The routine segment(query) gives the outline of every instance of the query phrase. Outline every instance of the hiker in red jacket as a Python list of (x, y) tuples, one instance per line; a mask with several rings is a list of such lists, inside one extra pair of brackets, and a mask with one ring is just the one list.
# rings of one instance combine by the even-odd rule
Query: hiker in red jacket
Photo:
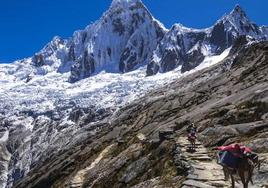
[(220, 150), (219, 151), (218, 156), (218, 161), (223, 167), (224, 174), (227, 181), (229, 177), (231, 177), (232, 183), (232, 187), (235, 187), (235, 180), (234, 175), (237, 174), (240, 178), (241, 182), (242, 182), (244, 187), (248, 187), (248, 183), (250, 182), (253, 184), (252, 178), (254, 169), (257, 165), (258, 169), (260, 166), (258, 155), (256, 153), (252, 152), (251, 148), (247, 147), (243, 145), (235, 144), (230, 144), (232, 145), (218, 147), (214, 149)]
[(227, 146), (222, 146), (215, 148), (220, 151), (219, 154), (219, 162), (221, 165), (228, 166), (228, 167), (236, 169), (238, 165), (240, 157), (241, 158), (243, 157), (241, 156), (248, 154), (246, 153), (251, 153), (252, 151), (251, 149), (243, 145), (236, 144), (232, 144)]
[(247, 147), (243, 145), (235, 144), (230, 144), (232, 145), (224, 146), (217, 147), (218, 150), (223, 151), (228, 151), (232, 153), (234, 155), (238, 157), (240, 157), (244, 154), (250, 153), (252, 152), (251, 148)]

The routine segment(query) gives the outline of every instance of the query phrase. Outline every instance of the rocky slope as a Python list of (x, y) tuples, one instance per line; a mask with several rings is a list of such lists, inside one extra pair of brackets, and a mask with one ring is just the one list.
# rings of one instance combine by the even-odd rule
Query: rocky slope
[[(25, 178), (18, 182), (14, 187), (143, 187), (168, 187), (181, 186), (185, 180), (187, 174), (191, 172), (192, 164), (175, 140), (183, 139), (185, 132), (185, 125), (190, 121), (195, 122), (199, 129), (199, 138), (206, 147), (212, 147), (233, 142), (239, 142), (249, 145), (258, 153), (263, 161), (259, 172), (255, 172), (254, 180), (256, 187), (267, 184), (268, 171), (267, 160), (268, 154), (267, 141), (268, 121), (267, 117), (268, 109), (268, 77), (267, 73), (268, 63), (268, 42), (257, 42), (250, 45), (235, 45), (228, 57), (219, 64), (178, 79), (171, 84), (150, 93), (138, 101), (134, 102), (95, 124), (98, 134), (89, 134), (93, 127), (86, 124), (81, 116), (76, 120), (85, 127), (79, 134), (80, 141), (70, 148), (54, 153), (44, 160), (39, 160)], [(214, 158), (213, 153), (209, 155)]]
[(268, 40), (268, 34), (264, 27), (259, 27), (250, 21), (245, 12), (237, 5), (233, 11), (216, 22), (212, 27), (205, 29), (193, 29), (185, 27), (180, 24), (175, 24), (162, 40), (155, 51), (151, 61), (148, 66), (147, 71), (147, 75), (152, 75), (158, 72), (166, 72), (174, 69), (180, 66), (182, 72), (188, 71), (199, 65), (203, 61), (206, 56), (211, 55), (220, 54), (226, 49), (233, 45), (233, 43), (238, 37), (243, 35), (251, 37), (252, 39), (263, 40)]

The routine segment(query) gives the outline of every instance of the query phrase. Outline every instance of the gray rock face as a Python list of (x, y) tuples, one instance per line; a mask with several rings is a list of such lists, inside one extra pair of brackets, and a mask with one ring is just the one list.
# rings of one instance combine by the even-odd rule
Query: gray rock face
[(167, 139), (173, 139), (174, 137), (174, 130), (170, 129), (166, 129), (164, 130), (160, 130), (159, 133), (159, 141), (161, 142)]
[(254, 140), (248, 145), (255, 151), (261, 153), (261, 152), (266, 153), (268, 152), (268, 138), (260, 138), (255, 140)]
[(8, 136), (9, 132), (5, 128), (1, 128), (0, 133), (0, 167), (0, 175), (1, 173), (0, 184), (1, 186), (5, 186), (8, 179), (8, 175), (7, 173), (9, 165), (9, 160), (10, 162), (11, 155), (6, 146), (8, 141)]
[(187, 54), (185, 62), (182, 65), (181, 71), (184, 72), (191, 70), (197, 66), (204, 60), (205, 56), (202, 52), (201, 48), (197, 48), (199, 49), (196, 49)]
[(147, 68), (147, 75), (149, 76), (157, 73), (158, 72), (167, 72), (181, 66), (181, 71), (183, 72), (191, 70), (200, 64), (207, 55), (218, 55), (234, 44), (235, 40), (241, 36), (245, 35), (258, 40), (267, 40), (268, 36), (266, 31), (263, 27), (259, 27), (248, 19), (244, 11), (237, 5), (234, 10), (228, 15), (217, 21), (215, 25), (209, 28), (199, 30), (187, 28), (181, 25), (174, 25), (170, 31), (166, 34), (154, 52), (154, 54)]
[(150, 163), (149, 159), (145, 157), (143, 158), (142, 158), (128, 166), (125, 172), (122, 176), (120, 180), (121, 181), (127, 184), (128, 183), (134, 179), (137, 178), (138, 175), (143, 174), (145, 170), (149, 167)]
[(35, 54), (33, 58), (32, 59), (33, 62), (35, 66), (39, 67), (45, 65), (44, 58), (42, 54)]
[(81, 79), (86, 78), (90, 76), (94, 73), (95, 69), (95, 63), (93, 54), (88, 54), (88, 51), (85, 51), (83, 56), (78, 59), (76, 63), (72, 66), (71, 71), (72, 74), (71, 75), (69, 79), (70, 82), (73, 83)]

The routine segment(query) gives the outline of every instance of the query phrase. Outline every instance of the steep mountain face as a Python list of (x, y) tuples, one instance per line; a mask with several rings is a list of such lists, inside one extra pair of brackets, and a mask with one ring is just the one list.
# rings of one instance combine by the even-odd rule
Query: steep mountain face
[(158, 43), (162, 38), (165, 32), (164, 27), (159, 22), (154, 19), (140, 0), (122, 1), (113, 1), (113, 2), (110, 8), (102, 17), (99, 21), (89, 26), (83, 31), (76, 32), (71, 42), (70, 54), (70, 59), (77, 62), (72, 66), (70, 81), (74, 82), (104, 70), (108, 72), (128, 72), (138, 67), (136, 66), (147, 64), (147, 63)]
[(35, 54), (32, 58), (32, 64), (37, 67), (41, 67), (45, 65), (50, 65), (57, 64), (56, 60), (60, 61), (61, 64), (61, 61), (65, 60), (66, 57), (65, 56), (67, 48), (66, 49), (67, 43), (67, 41), (62, 39), (59, 37), (54, 37), (52, 41), (45, 46), (40, 52)]
[[(181, 65), (184, 67), (187, 62), (187, 65), (196, 60), (199, 60), (199, 63), (203, 61), (206, 54), (207, 46), (202, 46), (202, 42), (206, 36), (206, 31), (200, 30), (195, 30), (186, 28), (179, 24), (175, 24), (171, 29), (164, 37), (157, 49), (154, 53), (151, 61), (148, 65), (147, 70), (147, 75), (152, 75), (158, 72), (166, 72), (174, 69)], [(190, 63), (191, 58), (197, 58), (193, 59)]]
[(184, 27), (181, 25), (176, 24), (171, 29), (164, 37), (154, 54), (151, 61), (148, 66), (147, 71), (147, 75), (152, 75), (158, 72), (166, 72), (174, 69), (180, 66), (182, 72), (188, 71), (199, 65), (203, 61), (206, 56), (211, 55), (220, 54), (226, 49), (233, 45), (234, 41), (240, 36), (245, 35), (257, 40), (268, 40), (268, 34), (265, 27), (259, 27), (248, 19), (245, 12), (237, 5), (234, 10), (228, 15), (217, 21), (215, 25), (210, 28), (197, 30)]

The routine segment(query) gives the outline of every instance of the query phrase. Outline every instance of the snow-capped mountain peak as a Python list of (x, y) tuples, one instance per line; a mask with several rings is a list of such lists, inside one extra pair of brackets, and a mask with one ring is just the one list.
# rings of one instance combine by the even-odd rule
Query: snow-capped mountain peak
[[(74, 82), (98, 73), (102, 71), (117, 73), (122, 72), (128, 72), (137, 68), (138, 66), (147, 64), (153, 51), (159, 42), (167, 31), (165, 27), (157, 20), (150, 13), (141, 0), (114, 0), (108, 10), (104, 13), (100, 19), (86, 27), (84, 30), (75, 31), (73, 35), (70, 39), (66, 40), (56, 37), (32, 57), (21, 61), (33, 75), (44, 75), (53, 72), (66, 73), (70, 73), (69, 81)], [(24, 79), (29, 76), (25, 75), (20, 78)], [(20, 71), (26, 67), (21, 66)]]
[(111, 4), (111, 7), (121, 6), (128, 7), (132, 4), (135, 3), (142, 3), (141, 0), (113, 0)]
[(67, 42), (67, 40), (65, 40), (58, 36), (55, 36), (52, 40), (52, 41), (47, 44), (39, 53), (41, 54), (41, 52), (44, 56), (48, 56), (52, 55), (52, 54), (65, 46)]
[(225, 29), (225, 31), (234, 33), (232, 34), (235, 35), (236, 35), (236, 37), (240, 35), (249, 35), (254, 37), (255, 38), (262, 38), (263, 36), (261, 33), (260, 28), (248, 18), (245, 11), (238, 5), (236, 5), (236, 7), (227, 15), (226, 15), (215, 24), (217, 25), (223, 24)]
[(164, 37), (155, 51), (151, 61), (148, 66), (147, 73), (149, 75), (155, 74), (158, 72), (166, 72), (172, 70), (178, 66), (182, 66), (182, 71), (188, 71), (197, 66), (203, 61), (206, 56), (221, 54), (223, 51), (232, 46), (236, 39), (243, 35), (245, 35), (257, 40), (267, 40), (268, 36), (267, 27), (258, 27), (255, 23), (251, 22), (241, 7), (238, 4), (230, 13), (224, 16), (216, 22), (213, 26), (206, 29), (196, 29), (188, 28), (180, 24), (175, 24), (171, 29)]
[[(124, 73), (134, 70), (140, 66), (149, 64), (148, 69), (153, 68), (152, 64), (157, 61), (157, 67), (162, 63), (164, 67), (156, 68), (147, 75), (154, 74), (159, 71), (164, 72), (171, 70), (182, 64), (182, 71), (186, 71), (198, 65), (208, 55), (218, 55), (231, 46), (236, 38), (242, 35), (247, 35), (259, 40), (264, 40), (268, 38), (268, 30), (266, 26), (260, 27), (250, 21), (243, 9), (238, 5), (228, 14), (224, 16), (219, 20), (213, 26), (206, 29), (198, 29), (188, 28), (180, 24), (175, 24), (169, 31), (157, 20), (153, 17), (141, 0), (113, 0), (110, 7), (102, 16), (99, 20), (88, 26), (83, 30), (76, 31), (70, 39), (66, 40), (56, 37), (41, 50), (32, 57), (19, 62), (27, 64), (27, 72), (36, 75), (44, 75), (51, 72), (70, 73), (69, 82), (75, 82), (102, 71), (119, 73), (120, 72)], [(25, 75), (20, 78), (24, 79), (29, 76)], [(22, 66), (20, 71), (26, 68)]]
[(73, 38), (75, 56), (77, 60), (72, 67), (70, 81), (74, 82), (87, 77), (91, 75), (102, 71), (111, 72), (127, 72), (135, 69), (138, 65), (146, 64), (151, 56), (152, 52), (156, 47), (158, 43), (162, 38), (165, 32), (165, 30), (161, 24), (155, 20), (147, 9), (140, 0), (121, 1), (117, 0), (112, 2), (112, 4), (108, 11), (106, 11), (99, 21), (86, 28), (86, 30), (76, 33)]
[(230, 15), (234, 16), (239, 15), (241, 19), (242, 16), (243, 17), (247, 17), (245, 12), (239, 4), (238, 3), (232, 11), (231, 11)]

